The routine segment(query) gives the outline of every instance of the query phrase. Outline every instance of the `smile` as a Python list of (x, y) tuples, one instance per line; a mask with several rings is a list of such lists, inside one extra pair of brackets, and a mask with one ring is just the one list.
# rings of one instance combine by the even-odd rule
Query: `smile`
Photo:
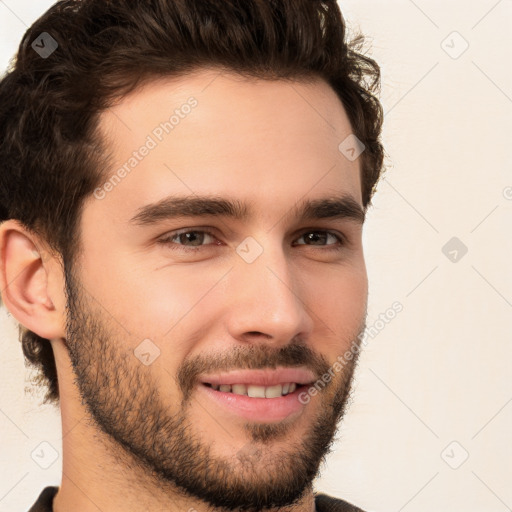
[(314, 373), (304, 368), (282, 368), (272, 369), (250, 370), (238, 370), (212, 375), (201, 376), (199, 390), (202, 396), (206, 397), (208, 406), (212, 408), (215, 414), (230, 415), (235, 415), (246, 420), (266, 423), (279, 421), (301, 415), (306, 406), (299, 401), (298, 397), (300, 392), (316, 380)]
[(287, 395), (294, 392), (297, 388), (297, 383), (292, 383), (279, 384), (272, 386), (261, 386), (252, 384), (248, 385), (244, 384), (236, 384), (230, 385), (226, 384), (220, 385), (214, 385), (206, 383), (205, 385), (209, 386), (214, 390), (226, 393), (232, 393), (238, 395), (244, 395), (253, 398), (276, 398)]

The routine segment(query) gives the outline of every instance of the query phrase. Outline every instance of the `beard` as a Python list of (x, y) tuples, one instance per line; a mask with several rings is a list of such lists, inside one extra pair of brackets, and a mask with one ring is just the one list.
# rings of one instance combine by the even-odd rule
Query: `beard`
[[(294, 433), (293, 423), (246, 423), (243, 428), (248, 441), (238, 452), (223, 456), (214, 454), (211, 441), (202, 439), (190, 413), (190, 406), (195, 397), (194, 392), (201, 374), (234, 369), (252, 369), (303, 366), (312, 370), (318, 378), (326, 374), (331, 366), (324, 357), (311, 350), (303, 343), (294, 343), (278, 348), (260, 345), (233, 348), (229, 353), (200, 355), (183, 361), (175, 376), (171, 376), (181, 394), (170, 407), (163, 398), (161, 388), (149, 368), (141, 364), (126, 341), (129, 336), (83, 289), (70, 268), (66, 266), (67, 318), (66, 334), (69, 353), (79, 394), (96, 430), (107, 435), (109, 452), (128, 469), (143, 475), (149, 485), (184, 497), (197, 499), (215, 508), (253, 512), (264, 509), (288, 507), (299, 502), (312, 487), (312, 483), (331, 448), (337, 429), (349, 399), (351, 382), (359, 354), (358, 349), (336, 378), (325, 384), (318, 397), (321, 401), (318, 414), (309, 424), (300, 440), (280, 444), (280, 449), (274, 443)], [(352, 344), (359, 349), (359, 336), (354, 336)]]

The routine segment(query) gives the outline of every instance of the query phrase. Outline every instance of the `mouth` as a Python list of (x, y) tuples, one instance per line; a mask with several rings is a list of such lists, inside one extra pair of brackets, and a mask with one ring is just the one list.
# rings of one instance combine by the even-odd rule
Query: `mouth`
[(293, 393), (298, 389), (304, 388), (307, 386), (295, 383), (278, 384), (273, 386), (261, 386), (253, 384), (248, 385), (240, 383), (231, 385), (227, 384), (220, 385), (216, 385), (209, 383), (204, 383), (204, 385), (211, 388), (216, 391), (233, 394), (247, 396), (251, 398), (278, 398)]
[(236, 371), (214, 375), (202, 376), (199, 389), (208, 400), (208, 406), (220, 409), (222, 414), (236, 415), (250, 421), (267, 423), (281, 421), (290, 417), (297, 417), (302, 413), (306, 405), (299, 400), (299, 394), (314, 382), (314, 374), (307, 370), (299, 368), (279, 368), (267, 370)]

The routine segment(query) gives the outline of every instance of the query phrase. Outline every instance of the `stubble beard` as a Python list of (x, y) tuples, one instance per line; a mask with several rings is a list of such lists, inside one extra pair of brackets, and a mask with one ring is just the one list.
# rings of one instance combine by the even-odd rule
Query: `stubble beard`
[(244, 430), (248, 438), (247, 442), (237, 453), (223, 457), (214, 454), (211, 441), (201, 439), (188, 412), (194, 399), (194, 384), (198, 375), (209, 370), (240, 368), (254, 369), (281, 366), (306, 366), (319, 376), (327, 374), (330, 367), (327, 361), (303, 344), (286, 345), (278, 350), (256, 345), (215, 359), (199, 357), (186, 361), (181, 365), (175, 380), (181, 392), (181, 403), (173, 411), (163, 400), (150, 368), (141, 364), (124, 341), (124, 333), (92, 300), (88, 300), (70, 269), (66, 269), (66, 288), (68, 299), (67, 341), (76, 383), (83, 402), (95, 426), (108, 440), (113, 456), (122, 461), (129, 472), (143, 473), (158, 489), (169, 489), (186, 498), (192, 497), (218, 509), (254, 512), (266, 509), (289, 507), (299, 502), (312, 487), (312, 483), (331, 448), (349, 399), (350, 389), (359, 351), (344, 366), (338, 377), (327, 384), (318, 397), (323, 403), (317, 415), (299, 440), (281, 444), (278, 450), (275, 444), (293, 433), (293, 423), (264, 424), (246, 423)]

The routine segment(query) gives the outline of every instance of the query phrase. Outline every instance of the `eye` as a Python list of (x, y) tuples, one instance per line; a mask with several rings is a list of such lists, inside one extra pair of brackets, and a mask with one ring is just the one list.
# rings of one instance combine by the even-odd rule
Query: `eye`
[[(198, 251), (201, 247), (215, 245), (223, 245), (211, 231), (199, 229), (190, 230), (189, 228), (167, 234), (157, 242), (173, 250), (190, 251)], [(301, 235), (297, 240), (304, 239), (304, 243), (294, 243), (298, 245), (317, 246), (322, 247), (326, 246), (328, 250), (339, 250), (345, 245), (344, 240), (340, 235), (334, 232), (322, 230), (309, 230)], [(328, 243), (330, 239), (333, 243)]]
[(172, 233), (159, 240), (159, 243), (164, 244), (173, 249), (180, 249), (184, 248), (193, 250), (204, 245), (211, 245), (211, 242), (204, 244), (203, 241), (210, 239), (216, 240), (215, 236), (211, 232), (204, 230), (184, 230)]
[[(333, 232), (321, 230), (312, 230), (302, 234), (298, 240), (304, 237), (305, 243), (299, 243), (296, 245), (331, 246), (329, 249), (338, 249), (344, 245), (344, 241), (341, 236)], [(330, 236), (332, 241), (333, 238), (335, 243), (326, 243), (328, 240)]]

